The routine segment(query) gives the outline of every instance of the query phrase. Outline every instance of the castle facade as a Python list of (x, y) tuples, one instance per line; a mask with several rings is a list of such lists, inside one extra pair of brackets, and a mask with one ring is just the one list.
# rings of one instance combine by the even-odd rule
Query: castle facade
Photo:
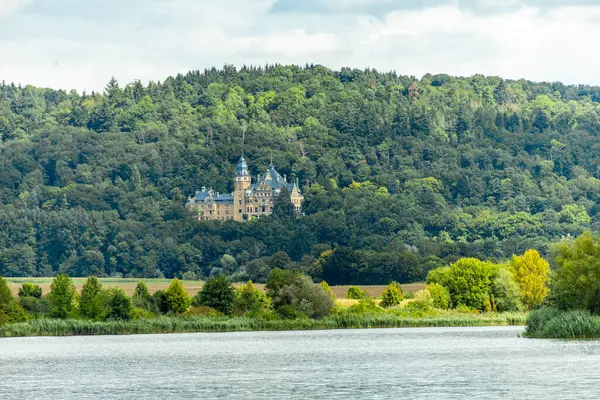
[(187, 209), (198, 213), (198, 220), (224, 220), (245, 221), (253, 217), (272, 214), (275, 203), (283, 188), (287, 188), (295, 214), (300, 216), (302, 203), (304, 198), (299, 186), (298, 180), (289, 184), (286, 177), (279, 174), (271, 163), (264, 174), (258, 176), (256, 182), (253, 184), (246, 161), (242, 155), (236, 167), (235, 186), (234, 192), (229, 194), (223, 194), (204, 187), (193, 196), (188, 198), (186, 205)]

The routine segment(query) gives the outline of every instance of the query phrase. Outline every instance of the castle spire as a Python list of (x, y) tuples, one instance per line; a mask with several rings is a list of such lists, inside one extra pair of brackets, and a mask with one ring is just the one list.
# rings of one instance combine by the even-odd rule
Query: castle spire
[(248, 170), (248, 165), (243, 155), (240, 158), (236, 167), (236, 176), (247, 176), (249, 175)]

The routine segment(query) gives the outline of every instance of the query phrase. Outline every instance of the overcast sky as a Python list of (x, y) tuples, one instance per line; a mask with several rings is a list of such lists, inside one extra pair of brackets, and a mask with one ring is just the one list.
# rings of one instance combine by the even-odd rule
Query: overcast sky
[(467, 76), (477, 73), (514, 78), (600, 85), (600, 51), (596, 50), (600, 37), (600, 0), (248, 0), (0, 0), (0, 80), (64, 89), (93, 90), (102, 89), (113, 74), (123, 85), (134, 80), (163, 80), (169, 75), (213, 66), (274, 63), (295, 64), (316, 63), (336, 69), (346, 66), (359, 68), (372, 67), (420, 77), (427, 72)]

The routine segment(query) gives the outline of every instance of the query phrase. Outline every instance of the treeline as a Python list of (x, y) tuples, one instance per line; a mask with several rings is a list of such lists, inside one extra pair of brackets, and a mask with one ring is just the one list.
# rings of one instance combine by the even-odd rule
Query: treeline
[(192, 298), (178, 279), (174, 278), (166, 290), (159, 290), (151, 294), (146, 284), (142, 281), (137, 284), (133, 296), (129, 297), (121, 288), (115, 287), (105, 289), (96, 276), (88, 277), (79, 294), (67, 274), (59, 274), (52, 282), (49, 293), (43, 295), (41, 286), (30, 283), (24, 283), (18, 292), (18, 297), (13, 297), (6, 279), (0, 277), (0, 325), (7, 323), (15, 323), (41, 319), (76, 319), (98, 321), (129, 321), (135, 319), (151, 319), (163, 315), (176, 317), (233, 315), (259, 319), (290, 319), (323, 318), (335, 311), (335, 297), (327, 283), (316, 284), (307, 276), (297, 271), (276, 269), (269, 274), (264, 292), (255, 288), (251, 281), (236, 289), (224, 275), (209, 278), (198, 293)]
[[(0, 276), (51, 276), (65, 272), (72, 276), (101, 276), (206, 278), (224, 273), (236, 280), (265, 281), (274, 268), (298, 270), (334, 284), (382, 284), (423, 280), (430, 270), (465, 257), (500, 261), (533, 248), (546, 256), (552, 243), (597, 227), (600, 193), (598, 138), (600, 131), (600, 88), (477, 76), (465, 78), (429, 74), (420, 79), (372, 70), (343, 69), (337, 72), (321, 66), (226, 67), (194, 72), (147, 84), (110, 82), (103, 93), (80, 93), (0, 84)], [(305, 194), (304, 217), (295, 220), (284, 208), (274, 216), (249, 223), (197, 222), (183, 207), (186, 197), (203, 185), (225, 193), (232, 190), (235, 163), (242, 150), (241, 135), (246, 137), (244, 148), (253, 176), (264, 170), (271, 156), (280, 173), (299, 178)]]

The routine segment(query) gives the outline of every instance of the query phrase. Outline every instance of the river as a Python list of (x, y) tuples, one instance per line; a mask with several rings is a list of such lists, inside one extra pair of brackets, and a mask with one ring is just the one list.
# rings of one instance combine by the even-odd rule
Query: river
[(14, 338), (0, 339), (0, 399), (211, 399), (215, 398), (256, 399), (433, 399), (481, 399), (494, 398), (535, 399), (554, 398), (566, 399), (599, 398), (598, 371), (600, 364), (600, 341), (566, 341), (522, 339), (520, 327), (487, 327), (482, 328), (436, 328), (186, 334), (123, 336)]

